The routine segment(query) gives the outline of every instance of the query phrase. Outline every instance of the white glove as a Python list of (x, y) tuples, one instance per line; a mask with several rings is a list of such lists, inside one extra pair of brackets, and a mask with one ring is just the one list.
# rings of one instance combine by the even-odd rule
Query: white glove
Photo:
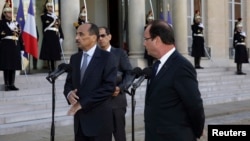
[(63, 42), (63, 39), (61, 38), (59, 40), (61, 46)]
[(204, 26), (201, 22), (199, 25), (199, 27), (204, 28)]
[(24, 51), (21, 51), (21, 56), (25, 55), (24, 54)]
[(11, 23), (7, 23), (8, 27), (13, 31), (17, 31), (18, 30), (17, 25), (15, 22), (9, 22)]
[(246, 37), (246, 33), (245, 32), (242, 32), (239, 34), (243, 36)]
[(55, 19), (57, 19), (57, 15), (55, 13), (51, 13), (51, 16)]

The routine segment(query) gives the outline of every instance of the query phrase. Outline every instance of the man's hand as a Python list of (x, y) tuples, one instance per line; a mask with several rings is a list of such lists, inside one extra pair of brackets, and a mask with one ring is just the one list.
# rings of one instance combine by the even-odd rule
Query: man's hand
[(82, 108), (79, 102), (75, 103), (77, 104), (72, 105), (67, 114), (67, 115), (71, 116), (75, 115), (78, 110), (82, 109)]
[(77, 103), (77, 100), (80, 98), (76, 95), (77, 89), (73, 90), (72, 90), (67, 98), (69, 101), (71, 105), (73, 105)]
[(112, 96), (116, 97), (117, 96), (118, 96), (120, 92), (120, 88), (117, 86), (116, 85), (115, 90)]

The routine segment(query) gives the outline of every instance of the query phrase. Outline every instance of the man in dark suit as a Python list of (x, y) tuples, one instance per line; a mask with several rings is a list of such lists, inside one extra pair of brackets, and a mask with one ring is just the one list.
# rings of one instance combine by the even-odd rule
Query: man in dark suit
[(127, 55), (123, 49), (119, 48), (115, 48), (110, 45), (110, 41), (112, 37), (108, 28), (106, 27), (99, 27), (99, 39), (98, 41), (99, 45), (102, 49), (112, 53), (115, 57), (115, 65), (117, 66), (118, 70), (116, 86), (116, 90), (113, 92), (112, 99), (113, 122), (114, 128), (113, 134), (115, 139), (115, 141), (126, 141), (125, 123), (126, 105), (127, 107), (126, 92), (125, 94), (126, 84), (129, 82), (130, 78), (130, 73), (132, 69), (132, 67), (130, 63)]
[(157, 69), (156, 62), (153, 66), (152, 75), (147, 86), (145, 102), (145, 109), (144, 113), (145, 123), (145, 141), (196, 141), (197, 138), (200, 138), (203, 132), (205, 118), (204, 113), (203, 102), (198, 87), (196, 72), (192, 64), (179, 53), (174, 46), (175, 42), (173, 29), (165, 21), (157, 20), (148, 25), (144, 33), (144, 44), (149, 54), (156, 58), (160, 64)]
[[(114, 56), (112, 54), (101, 49), (97, 46), (97, 42), (99, 34), (99, 30), (97, 26), (91, 23), (87, 23), (79, 26), (76, 33), (76, 41), (78, 48), (82, 49), (82, 52), (79, 52), (71, 56), (70, 60), (70, 64), (72, 68), (72, 71), (68, 73), (65, 84), (64, 89), (64, 94), (71, 105), (68, 115), (74, 115), (74, 123), (75, 141), (112, 141), (112, 133), (113, 129), (111, 99), (112, 94), (115, 90), (115, 85), (117, 70), (114, 60)], [(83, 68), (86, 71), (82, 71)]]

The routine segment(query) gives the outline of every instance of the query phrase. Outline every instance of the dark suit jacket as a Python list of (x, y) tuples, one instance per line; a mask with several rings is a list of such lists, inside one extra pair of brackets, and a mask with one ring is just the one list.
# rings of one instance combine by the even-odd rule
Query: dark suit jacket
[(77, 89), (77, 94), (79, 97), (79, 101), (82, 107), (82, 109), (78, 111), (74, 117), (74, 124), (75, 134), (78, 130), (80, 125), (83, 132), (86, 136), (97, 136), (103, 134), (109, 133), (111, 134), (113, 130), (112, 121), (112, 117), (111, 96), (115, 89), (115, 84), (117, 69), (114, 62), (114, 57), (111, 53), (104, 51), (97, 47), (90, 62), (89, 63), (82, 81), (82, 84), (80, 84), (80, 65), (82, 56), (82, 52), (79, 52), (71, 56), (70, 63), (72, 67), (72, 71), (68, 73), (66, 81), (64, 88), (64, 93), (66, 97), (71, 90)]
[(167, 141), (165, 140), (174, 141), (195, 141), (197, 136), (198, 139), (202, 133), (204, 125), (205, 120), (203, 104), (200, 93), (198, 88), (198, 84), (196, 76), (196, 72), (191, 63), (188, 61), (176, 51), (168, 58), (160, 70), (157, 75), (148, 85), (146, 93), (145, 108), (144, 114), (145, 120), (146, 141)]
[(118, 70), (118, 74), (121, 80), (117, 83), (117, 86), (119, 86), (121, 90), (121, 92), (118, 96), (114, 97), (112, 97), (112, 108), (120, 108), (125, 107), (127, 106), (126, 93), (125, 94), (126, 85), (130, 80), (130, 76), (129, 76), (132, 69), (132, 67), (129, 60), (127, 55), (124, 50), (123, 50), (120, 48), (116, 48), (112, 47), (110, 52), (115, 56), (115, 65), (117, 66)]

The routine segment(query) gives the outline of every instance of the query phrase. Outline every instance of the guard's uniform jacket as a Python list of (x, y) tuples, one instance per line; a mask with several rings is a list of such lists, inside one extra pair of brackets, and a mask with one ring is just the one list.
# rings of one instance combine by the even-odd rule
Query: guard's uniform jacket
[(241, 31), (242, 32), (236, 31), (235, 31), (233, 39), (233, 45), (235, 49), (235, 63), (249, 63), (248, 58), (248, 57), (245, 41), (246, 36), (245, 32)]
[(22, 38), (20, 35), (21, 30), (19, 25), (18, 22), (14, 21), (6, 20), (7, 19), (2, 19), (0, 22), (0, 70), (21, 70), (21, 50), (25, 50), (24, 49)]
[(43, 14), (42, 13), (41, 17), (43, 29), (43, 37), (41, 50), (40, 55), (40, 59), (45, 60), (53, 60), (53, 61), (57, 60), (61, 60), (61, 47), (60, 40), (64, 39), (64, 37), (60, 23), (58, 17), (53, 13), (47, 13), (47, 12)]
[(203, 30), (203, 26), (200, 22), (200, 24), (195, 23), (191, 26), (192, 32), (193, 42), (192, 47), (192, 51), (191, 56), (196, 57), (205, 57), (204, 41)]

